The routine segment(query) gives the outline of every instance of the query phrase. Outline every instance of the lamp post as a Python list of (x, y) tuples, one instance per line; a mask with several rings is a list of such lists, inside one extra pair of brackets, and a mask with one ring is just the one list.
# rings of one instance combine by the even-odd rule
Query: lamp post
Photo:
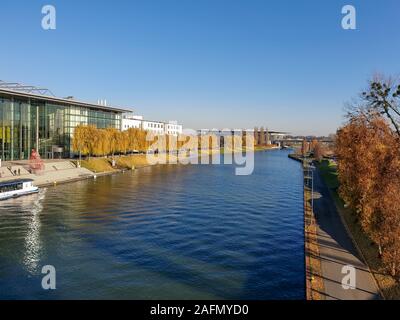
[(311, 195), (312, 209), (313, 215), (314, 213), (314, 202), (313, 189), (314, 181), (313, 183), (314, 178), (313, 169), (311, 166), (311, 182), (312, 184), (311, 193), (312, 191)]
[(313, 197), (314, 191), (313, 193), (314, 185), (314, 171), (315, 167), (313, 165), (309, 165), (311, 166), (309, 167), (311, 172), (311, 199), (312, 211), (314, 214), (314, 195)]

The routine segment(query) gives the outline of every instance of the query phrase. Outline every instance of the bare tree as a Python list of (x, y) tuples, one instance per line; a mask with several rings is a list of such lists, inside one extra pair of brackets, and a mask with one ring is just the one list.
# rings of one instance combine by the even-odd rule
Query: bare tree
[(394, 128), (399, 138), (400, 138), (400, 82), (389, 77), (385, 77), (377, 74), (369, 83), (369, 86), (366, 91), (362, 92), (360, 100), (352, 103), (347, 107), (348, 117), (352, 118), (362, 115), (369, 119), (373, 118), (376, 115), (381, 115), (387, 118)]

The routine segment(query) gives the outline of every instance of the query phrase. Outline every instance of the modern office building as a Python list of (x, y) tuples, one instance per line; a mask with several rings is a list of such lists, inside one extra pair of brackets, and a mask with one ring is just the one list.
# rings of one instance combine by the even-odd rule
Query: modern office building
[(128, 110), (74, 100), (72, 97), (66, 98), (56, 98), (34, 87), (7, 83), (0, 81), (0, 157), (3, 161), (12, 160), (28, 159), (32, 149), (38, 150), (42, 158), (65, 157), (72, 157), (72, 138), (75, 127), (80, 124), (89, 125), (94, 125), (99, 128), (113, 127), (114, 128), (121, 129), (122, 114), (131, 111)]

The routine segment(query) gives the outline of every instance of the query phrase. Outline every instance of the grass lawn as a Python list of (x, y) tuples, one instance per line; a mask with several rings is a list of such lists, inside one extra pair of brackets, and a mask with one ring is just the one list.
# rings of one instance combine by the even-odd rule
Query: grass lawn
[(91, 171), (96, 173), (105, 172), (111, 172), (116, 170), (112, 168), (111, 161), (111, 159), (105, 158), (90, 158), (92, 159), (82, 160), (81, 163), (82, 168), (86, 168)]
[(334, 162), (327, 160), (323, 160), (318, 166), (318, 168), (327, 186), (331, 189), (337, 189), (339, 186), (338, 176)]
[(138, 155), (120, 156), (115, 157), (116, 165), (115, 169), (112, 166), (112, 157), (107, 158), (101, 157), (93, 157), (88, 160), (82, 160), (81, 163), (82, 167), (86, 168), (93, 172), (97, 173), (106, 172), (112, 172), (118, 169), (127, 169), (138, 168), (143, 167), (148, 165), (146, 158), (146, 155), (140, 154), (136, 154)]
[(146, 155), (142, 154), (139, 154), (135, 155), (123, 156), (116, 158), (116, 163), (118, 168), (123, 169), (127, 169), (138, 168), (148, 166), (148, 163), (146, 159)]
[(318, 165), (317, 165), (322, 177), (330, 190), (338, 211), (346, 223), (349, 231), (372, 271), (386, 299), (400, 299), (400, 284), (395, 281), (391, 276), (386, 273), (380, 260), (378, 254), (378, 248), (372, 241), (363, 231), (356, 217), (350, 208), (344, 208), (344, 203), (338, 194), (337, 188), (339, 187), (338, 175), (336, 170), (336, 166), (332, 161), (324, 160)]

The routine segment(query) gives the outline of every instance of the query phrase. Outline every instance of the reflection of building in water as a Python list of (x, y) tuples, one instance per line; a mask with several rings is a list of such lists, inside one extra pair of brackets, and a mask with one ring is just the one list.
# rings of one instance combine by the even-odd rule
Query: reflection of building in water
[(42, 203), (45, 197), (46, 189), (42, 189), (39, 194), (25, 197), (19, 199), (20, 203), (24, 212), (31, 215), (28, 224), (27, 232), (25, 240), (25, 248), (23, 260), (23, 264), (28, 272), (35, 274), (41, 271), (39, 269), (39, 264), (42, 247), (40, 236), (40, 227), (41, 229), (40, 214), (43, 209)]

